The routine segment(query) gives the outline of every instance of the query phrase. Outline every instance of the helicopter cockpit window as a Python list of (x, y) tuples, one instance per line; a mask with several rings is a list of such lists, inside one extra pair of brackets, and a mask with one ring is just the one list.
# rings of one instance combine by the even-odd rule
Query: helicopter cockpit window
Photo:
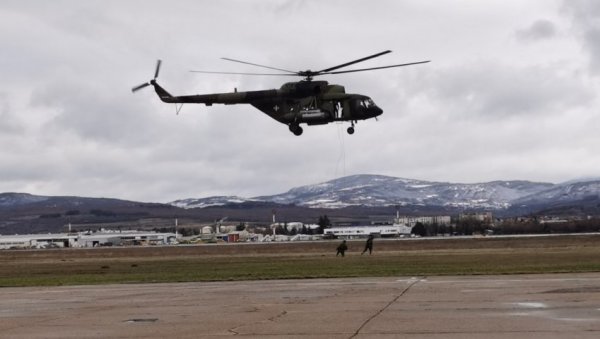
[(370, 99), (365, 99), (360, 102), (360, 105), (364, 107), (369, 108), (375, 105), (372, 99), (368, 98)]

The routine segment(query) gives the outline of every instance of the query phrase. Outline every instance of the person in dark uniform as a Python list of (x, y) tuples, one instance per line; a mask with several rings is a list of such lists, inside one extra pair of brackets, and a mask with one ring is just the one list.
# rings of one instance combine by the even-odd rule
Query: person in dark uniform
[(368, 249), (370, 255), (371, 255), (373, 247), (373, 241), (374, 237), (371, 233), (366, 241), (365, 248), (361, 254), (361, 255), (365, 253)]
[(342, 258), (343, 257), (345, 256), (345, 252), (348, 248), (346, 242), (346, 240), (343, 240), (341, 244), (337, 247), (337, 251), (336, 256), (337, 256), (341, 254)]

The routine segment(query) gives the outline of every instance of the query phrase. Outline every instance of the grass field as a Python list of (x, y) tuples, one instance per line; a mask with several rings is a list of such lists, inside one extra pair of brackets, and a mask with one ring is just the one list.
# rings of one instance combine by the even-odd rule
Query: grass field
[(31, 250), (0, 251), (0, 286), (46, 286), (92, 284), (209, 281), (382, 276), (410, 276), (585, 272), (600, 271), (600, 235), (572, 235), (551, 237), (483, 238), (460, 239), (386, 240), (376, 239), (374, 255), (359, 255), (364, 242), (349, 242), (349, 251), (344, 258), (335, 256), (335, 248), (339, 242), (286, 243), (268, 244), (229, 244), (163, 247)]

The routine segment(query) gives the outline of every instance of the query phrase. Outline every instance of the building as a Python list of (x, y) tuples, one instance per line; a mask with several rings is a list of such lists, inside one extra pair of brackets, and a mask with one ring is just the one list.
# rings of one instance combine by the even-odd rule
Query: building
[(64, 234), (30, 234), (28, 235), (18, 235), (0, 236), (0, 249), (9, 249), (40, 248), (53, 248), (74, 247), (77, 242), (77, 236)]
[(474, 212), (470, 213), (463, 213), (459, 214), (459, 221), (468, 220), (470, 220), (468, 219), (480, 221), (486, 223), (492, 223), (493, 219), (492, 218), (492, 212)]
[(177, 235), (173, 233), (140, 232), (134, 231), (123, 232), (113, 231), (100, 231), (102, 232), (89, 233), (81, 232), (76, 234), (68, 233), (46, 234), (10, 235), (4, 235), (0, 236), (0, 249), (29, 249), (52, 248), (85, 247), (110, 246), (145, 245), (165, 245), (177, 242)]
[(425, 225), (437, 224), (438, 225), (451, 225), (451, 216), (399, 216), (394, 220), (395, 224), (407, 225), (412, 227), (417, 223), (421, 223)]
[(333, 227), (324, 229), (324, 236), (334, 236), (334, 237), (350, 239), (355, 238), (364, 238), (371, 234), (380, 237), (394, 237), (406, 235), (410, 235), (412, 228), (408, 226), (395, 224), (396, 225), (384, 225), (362, 226)]

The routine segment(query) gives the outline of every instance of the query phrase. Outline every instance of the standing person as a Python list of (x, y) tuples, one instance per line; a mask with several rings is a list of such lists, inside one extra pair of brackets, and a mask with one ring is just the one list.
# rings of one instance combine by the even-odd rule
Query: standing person
[(365, 253), (368, 249), (370, 256), (372, 253), (373, 245), (373, 241), (374, 237), (371, 233), (366, 241), (365, 248), (361, 254), (361, 255)]
[(337, 249), (336, 258), (340, 253), (343, 258), (345, 256), (345, 252), (348, 248), (346, 242), (346, 240), (343, 240), (341, 244), (337, 247)]

